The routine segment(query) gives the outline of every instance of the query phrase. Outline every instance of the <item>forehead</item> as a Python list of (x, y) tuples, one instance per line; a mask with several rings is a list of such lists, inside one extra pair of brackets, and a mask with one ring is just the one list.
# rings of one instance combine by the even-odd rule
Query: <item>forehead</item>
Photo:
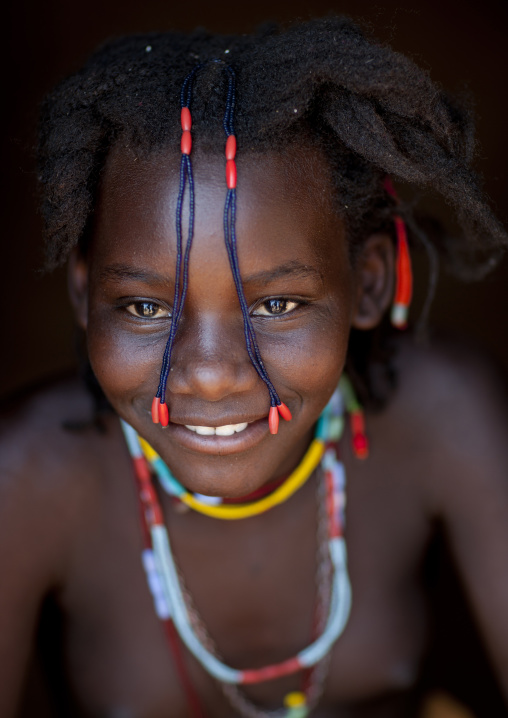
[[(325, 262), (338, 253), (343, 261), (347, 253), (344, 225), (334, 207), (329, 172), (325, 159), (318, 150), (307, 148), (289, 148), (284, 152), (259, 154), (252, 152), (238, 153), (237, 214), (236, 224), (239, 252), (253, 255), (252, 248), (258, 248), (260, 257), (268, 250), (275, 261), (286, 261), (293, 252), (302, 261)], [(132, 148), (119, 145), (112, 152), (105, 167), (96, 209), (91, 256), (106, 261), (114, 261), (112, 256), (121, 253), (134, 257), (142, 251), (154, 258), (176, 254), (175, 220), (177, 204), (181, 156), (173, 151), (159, 151), (146, 155)], [(226, 196), (225, 161), (222, 155), (201, 154), (193, 153), (192, 160), (195, 191), (195, 223), (193, 256), (198, 250), (224, 241), (224, 204)], [(189, 213), (187, 193), (183, 207), (183, 234), (185, 242)]]

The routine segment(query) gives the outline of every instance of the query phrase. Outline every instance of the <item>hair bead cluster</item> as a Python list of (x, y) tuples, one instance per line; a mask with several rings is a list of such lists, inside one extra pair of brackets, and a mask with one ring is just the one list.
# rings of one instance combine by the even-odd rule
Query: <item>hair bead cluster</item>
[[(153, 422), (165, 428), (169, 423), (169, 410), (165, 400), (167, 381), (170, 369), (173, 344), (182, 314), (188, 285), (188, 268), (194, 228), (194, 184), (191, 160), (192, 140), (192, 118), (190, 107), (194, 77), (207, 63), (201, 63), (195, 67), (183, 82), (180, 98), (181, 102), (181, 151), (180, 182), (176, 213), (177, 256), (173, 312), (170, 332), (164, 353), (158, 388), (152, 403), (151, 413)], [(234, 117), (236, 90), (236, 77), (233, 69), (222, 61), (215, 59), (209, 62), (221, 64), (227, 74), (228, 86), (223, 125), (226, 136), (225, 151), (225, 172), (227, 191), (224, 209), (224, 238), (229, 261), (243, 317), (244, 333), (248, 355), (258, 375), (266, 385), (270, 396), (270, 407), (268, 421), (270, 434), (278, 434), (279, 414), (285, 421), (290, 421), (292, 417), (289, 409), (280, 399), (266, 371), (257, 342), (248, 307), (244, 294), (237, 253), (236, 224), (236, 193), (237, 177), (236, 158), (237, 144), (234, 129)], [(184, 195), (188, 183), (189, 193), (189, 224), (185, 253), (182, 259), (182, 218)]]

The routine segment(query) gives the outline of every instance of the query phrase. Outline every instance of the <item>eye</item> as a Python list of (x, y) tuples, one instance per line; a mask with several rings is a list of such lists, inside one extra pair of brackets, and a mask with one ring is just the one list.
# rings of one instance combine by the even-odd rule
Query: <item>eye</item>
[(165, 318), (170, 316), (169, 310), (161, 305), (151, 301), (139, 301), (128, 305), (124, 308), (131, 314), (137, 317), (145, 319), (156, 319)]
[(297, 308), (300, 303), (295, 301), (279, 297), (266, 300), (256, 307), (252, 314), (256, 316), (278, 316), (287, 314)]

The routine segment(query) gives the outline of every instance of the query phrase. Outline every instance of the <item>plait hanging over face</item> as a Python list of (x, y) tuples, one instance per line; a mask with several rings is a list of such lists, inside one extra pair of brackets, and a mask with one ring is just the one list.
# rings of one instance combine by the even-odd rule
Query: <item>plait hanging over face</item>
[[(194, 181), (190, 156), (192, 145), (192, 120), (190, 108), (192, 97), (193, 84), (203, 65), (197, 65), (184, 80), (180, 94), (182, 135), (181, 140), (181, 156), (180, 179), (176, 215), (177, 256), (174, 301), (171, 327), (163, 358), (159, 385), (152, 403), (152, 420), (166, 428), (169, 422), (169, 413), (166, 401), (166, 386), (171, 364), (171, 357), (174, 340), (184, 308), (188, 282), (190, 253), (194, 230), (195, 197), (194, 192)], [(234, 128), (234, 117), (236, 94), (234, 70), (220, 60), (211, 60), (223, 68), (228, 78), (228, 82), (223, 125), (226, 137), (225, 152), (225, 170), (227, 190), (224, 209), (224, 237), (229, 261), (242, 313), (246, 346), (249, 357), (258, 375), (266, 385), (270, 396), (269, 425), (271, 435), (278, 433), (279, 414), (287, 421), (291, 421), (291, 413), (287, 406), (281, 401), (269, 377), (264, 365), (256, 338), (243, 288), (237, 252), (236, 229), (236, 195), (237, 173), (235, 158), (236, 154), (236, 140)], [(182, 263), (182, 215), (185, 190), (188, 181), (189, 205), (188, 234)]]

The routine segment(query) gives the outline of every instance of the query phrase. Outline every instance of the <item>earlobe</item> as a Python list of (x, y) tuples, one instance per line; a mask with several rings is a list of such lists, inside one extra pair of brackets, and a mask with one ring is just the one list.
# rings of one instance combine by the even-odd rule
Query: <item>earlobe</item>
[(380, 233), (369, 236), (364, 244), (356, 263), (356, 278), (357, 294), (356, 305), (351, 325), (358, 330), (370, 330), (379, 324), (384, 314), (390, 305), (393, 296), (394, 278), (394, 249), (392, 240), (388, 234)]
[(85, 331), (87, 327), (88, 313), (88, 265), (85, 259), (79, 253), (75, 248), (70, 255), (68, 267), (68, 289), (71, 302), (78, 325)]

